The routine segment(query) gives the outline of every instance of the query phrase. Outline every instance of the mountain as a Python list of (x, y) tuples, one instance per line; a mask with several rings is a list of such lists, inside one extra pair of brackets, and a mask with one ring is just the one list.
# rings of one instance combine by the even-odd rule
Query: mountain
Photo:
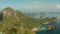
[(35, 34), (35, 32), (31, 31), (34, 27), (35, 28), (39, 27), (39, 26), (43, 21), (46, 22), (44, 21), (49, 21), (49, 22), (53, 20), (54, 19), (56, 18), (54, 18), (50, 19), (52, 18), (40, 19), (32, 18), (25, 16), (26, 15), (21, 12), (22, 11), (16, 10), (16, 11), (11, 8), (12, 7), (8, 7), (4, 9), (3, 9), (0, 14), (0, 19), (2, 18), (2, 20), (0, 20), (0, 27), (0, 32), (2, 32), (2, 34)]
[(20, 18), (23, 16), (19, 16), (17, 12), (15, 12), (12, 8), (8, 7), (2, 10), (3, 17), (3, 19), (4, 20), (0, 21), (0, 31), (4, 33), (2, 34), (8, 34), (6, 33), (10, 31), (11, 34), (11, 29), (13, 29), (14, 30), (15, 28), (15, 32), (18, 28), (19, 30), (23, 23), (23, 20)]
[(8, 17), (13, 14), (14, 10), (12, 8), (8, 7), (6, 7), (6, 8), (2, 10), (3, 16), (7, 16)]

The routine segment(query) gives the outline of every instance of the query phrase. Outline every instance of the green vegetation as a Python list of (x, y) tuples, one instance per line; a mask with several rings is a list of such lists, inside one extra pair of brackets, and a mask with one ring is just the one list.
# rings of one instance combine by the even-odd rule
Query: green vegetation
[(27, 16), (25, 16), (27, 15), (18, 10), (14, 11), (12, 8), (8, 7), (6, 8), (0, 12), (3, 13), (3, 19), (4, 20), (0, 21), (0, 32), (2, 32), (4, 34), (35, 34), (35, 32), (32, 32), (31, 29), (35, 28), (33, 27), (37, 27), (44, 21), (49, 21), (53, 20), (49, 18), (39, 19), (35, 18), (31, 18)]

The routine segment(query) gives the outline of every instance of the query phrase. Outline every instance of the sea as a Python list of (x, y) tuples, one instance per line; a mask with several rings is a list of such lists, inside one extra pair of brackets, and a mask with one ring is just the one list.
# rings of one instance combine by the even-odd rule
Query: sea
[[(47, 12), (45, 15), (45, 17), (58, 17), (57, 21), (55, 25), (56, 26), (55, 30), (51, 31), (37, 31), (36, 34), (60, 34), (60, 12)], [(39, 16), (36, 16), (36, 18), (39, 18)], [(39, 15), (39, 14), (38, 13), (38, 15)]]
[[(58, 21), (54, 23), (56, 23), (55, 26), (56, 26), (55, 30), (51, 31), (36, 31), (36, 34), (60, 34), (60, 12), (45, 12), (45, 14), (43, 14), (45, 18), (46, 17), (50, 17), (50, 18), (54, 17), (58, 17), (57, 20)], [(41, 12), (32, 12), (38, 15), (34, 16), (34, 18), (38, 18), (39, 20)]]

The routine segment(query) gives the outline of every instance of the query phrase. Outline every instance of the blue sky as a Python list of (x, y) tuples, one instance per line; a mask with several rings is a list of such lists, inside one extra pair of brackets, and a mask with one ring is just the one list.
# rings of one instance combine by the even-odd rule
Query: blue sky
[(11, 7), (16, 10), (28, 11), (29, 13), (29, 11), (31, 12), (34, 11), (32, 12), (39, 11), (37, 12), (42, 11), (51, 12), (49, 11), (55, 12), (59, 12), (60, 10), (60, 0), (0, 0), (0, 9), (2, 9), (6, 7)]

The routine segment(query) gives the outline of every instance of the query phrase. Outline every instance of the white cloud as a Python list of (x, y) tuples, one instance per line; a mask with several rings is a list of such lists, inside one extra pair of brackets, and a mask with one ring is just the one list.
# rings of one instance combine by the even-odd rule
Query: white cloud
[[(29, 9), (34, 9), (34, 10), (37, 10), (37, 9), (45, 9), (47, 8), (50, 7), (48, 6), (48, 3), (45, 2), (45, 3), (38, 1), (29, 2), (26, 4), (26, 6), (25, 6), (27, 9), (29, 8)], [(27, 6), (27, 7), (26, 6)]]
[(40, 1), (33, 1), (35, 2), (30, 2), (27, 4), (34, 5), (40, 5)]
[(60, 9), (60, 4), (57, 4), (56, 7), (58, 9)]
[(44, 3), (39, 1), (35, 1), (33, 2), (29, 2), (28, 5), (33, 6), (48, 6), (48, 3)]
[[(30, 12), (35, 11), (51, 11), (49, 10), (54, 11), (58, 11), (60, 9), (60, 5), (58, 4), (51, 4), (44, 2), (36, 1), (32, 1), (34, 2), (29, 2), (25, 5), (23, 5), (24, 12), (25, 11), (32, 11)], [(21, 7), (20, 6), (20, 8), (21, 8)], [(57, 8), (58, 8), (58, 9), (57, 10)]]

